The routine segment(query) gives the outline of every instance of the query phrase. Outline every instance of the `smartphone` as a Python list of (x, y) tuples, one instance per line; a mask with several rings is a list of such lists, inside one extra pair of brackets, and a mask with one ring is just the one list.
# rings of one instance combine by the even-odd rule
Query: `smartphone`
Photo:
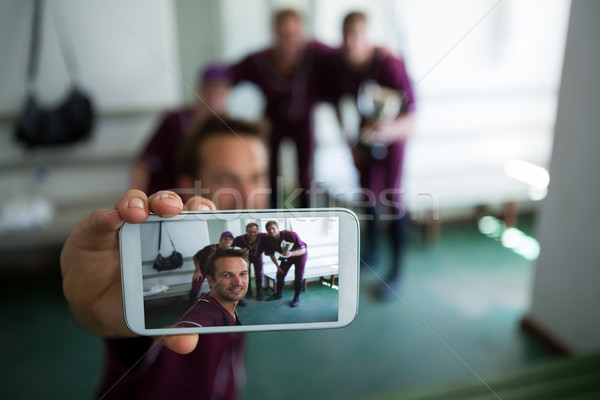
[[(130, 330), (138, 335), (153, 336), (193, 333), (214, 333), (336, 328), (347, 326), (355, 319), (358, 311), (359, 285), (359, 224), (357, 216), (351, 210), (340, 208), (320, 209), (248, 210), (197, 212), (184, 212), (172, 218), (161, 218), (153, 214), (142, 224), (123, 224), (119, 234), (123, 301), (125, 321)], [(217, 248), (247, 248), (250, 263), (233, 263), (240, 252), (230, 252), (229, 262), (215, 256)], [(297, 295), (300, 303), (292, 304)]]

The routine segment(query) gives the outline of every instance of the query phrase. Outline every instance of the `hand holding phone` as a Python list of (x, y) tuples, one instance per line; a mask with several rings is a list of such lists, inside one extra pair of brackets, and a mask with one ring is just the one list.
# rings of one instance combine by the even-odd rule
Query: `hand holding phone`
[[(150, 212), (166, 217), (179, 214), (184, 206), (181, 200), (174, 192), (162, 191), (148, 197), (143, 192), (136, 190), (128, 190), (116, 203), (114, 209), (99, 209), (84, 217), (74, 228), (63, 247), (60, 260), (63, 292), (73, 316), (80, 326), (94, 335), (111, 338), (136, 336), (125, 326), (123, 313), (122, 286), (120, 278), (119, 231), (124, 221), (133, 224), (141, 223), (147, 218)], [(163, 344), (172, 350), (182, 354), (188, 353), (194, 349), (198, 337), (193, 335), (170, 336), (162, 340)], [(195, 196), (184, 205), (189, 210), (216, 209), (213, 203), (205, 199)]]

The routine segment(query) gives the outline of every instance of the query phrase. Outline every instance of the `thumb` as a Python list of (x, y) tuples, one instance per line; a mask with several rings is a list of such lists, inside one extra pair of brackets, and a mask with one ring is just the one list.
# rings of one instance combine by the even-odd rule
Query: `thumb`
[(196, 347), (199, 339), (198, 334), (187, 334), (185, 335), (164, 336), (160, 338), (161, 344), (173, 351), (177, 353), (182, 355), (191, 353)]

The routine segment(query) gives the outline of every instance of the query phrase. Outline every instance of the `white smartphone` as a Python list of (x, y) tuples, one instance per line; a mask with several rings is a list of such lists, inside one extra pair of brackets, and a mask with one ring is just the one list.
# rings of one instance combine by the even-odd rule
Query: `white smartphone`
[[(357, 216), (348, 209), (329, 208), (325, 209), (251, 210), (197, 212), (185, 212), (173, 218), (161, 218), (153, 214), (142, 224), (124, 224), (120, 232), (120, 249), (123, 301), (125, 321), (130, 330), (138, 335), (153, 336), (193, 333), (211, 333), (336, 328), (347, 326), (355, 319), (358, 311), (359, 283), (359, 224)], [(227, 263), (216, 259), (217, 247), (247, 248), (251, 260), (246, 271), (228, 268)]]

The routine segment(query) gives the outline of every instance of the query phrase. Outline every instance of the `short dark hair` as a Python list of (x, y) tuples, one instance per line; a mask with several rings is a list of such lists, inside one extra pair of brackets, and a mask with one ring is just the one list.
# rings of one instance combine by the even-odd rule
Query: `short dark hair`
[(297, 19), (301, 22), (303, 19), (302, 14), (298, 11), (292, 8), (284, 8), (275, 12), (273, 16), (273, 26), (275, 29), (282, 23), (286, 20), (291, 18), (292, 19)]
[(278, 222), (274, 220), (273, 220), (266, 222), (265, 229), (269, 230), (268, 229), (268, 227), (272, 225), (275, 225), (278, 229), (279, 227)]
[(246, 262), (246, 266), (249, 267), (249, 258), (247, 249), (221, 248), (217, 248), (207, 259), (205, 266), (206, 276), (210, 275), (211, 277), (216, 278), (215, 275), (216, 268), (215, 264), (217, 259), (224, 258), (242, 258)]
[(362, 22), (366, 23), (367, 22), (367, 18), (365, 13), (360, 11), (352, 11), (345, 16), (343, 20), (342, 29), (346, 30), (349, 25), (354, 23), (357, 22)]
[(259, 139), (264, 145), (264, 129), (260, 124), (231, 118), (224, 116), (217, 116), (215, 115), (210, 117), (191, 131), (183, 141), (179, 149), (179, 172), (184, 175), (196, 179), (202, 164), (199, 154), (199, 148), (202, 142), (212, 136), (229, 137), (249, 136)]
[(254, 226), (258, 228), (258, 224), (255, 222), (251, 222), (247, 224), (245, 228), (246, 228), (246, 231), (249, 227), (253, 227)]

